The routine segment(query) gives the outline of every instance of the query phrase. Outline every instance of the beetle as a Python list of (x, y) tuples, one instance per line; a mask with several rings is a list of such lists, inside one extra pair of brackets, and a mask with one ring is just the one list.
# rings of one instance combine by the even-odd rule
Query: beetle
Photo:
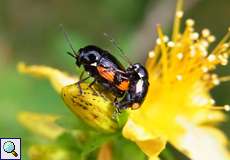
[[(102, 85), (102, 87), (111, 91), (115, 96), (114, 103), (113, 103), (116, 107), (118, 112), (123, 109), (129, 108), (136, 109), (140, 107), (144, 100), (147, 93), (149, 84), (148, 79), (148, 73), (143, 65), (139, 64), (141, 63), (132, 64), (124, 54), (123, 55), (130, 64), (126, 70), (124, 67), (114, 56), (107, 51), (100, 48), (94, 45), (89, 45), (79, 49), (76, 53), (68, 37), (66, 32), (63, 30), (66, 38), (73, 52), (67, 52), (70, 56), (74, 57), (76, 61), (76, 65), (79, 67), (83, 66), (84, 70), (81, 75), (80, 79), (77, 83), (81, 94), (83, 93), (80, 84), (85, 81), (91, 77), (95, 78), (89, 85), (96, 95), (96, 91), (91, 86), (96, 82)], [(118, 46), (112, 38), (109, 40), (119, 49), (122, 54), (124, 52)], [(89, 74), (86, 78), (82, 78), (85, 70)]]
[[(76, 82), (80, 90), (81, 95), (82, 91), (79, 83), (83, 82), (91, 77), (95, 78), (94, 79), (89, 85), (90, 88), (93, 89), (92, 86), (95, 82), (97, 82), (103, 86), (103, 87), (112, 91), (117, 97), (121, 97), (128, 89), (129, 84), (129, 80), (124, 71), (125, 70), (122, 64), (112, 55), (109, 52), (98, 47), (93, 45), (89, 45), (87, 46), (79, 49), (77, 53), (76, 52), (73, 54), (69, 52), (67, 53), (69, 54), (76, 59), (76, 65), (79, 67), (83, 66), (84, 70), (81, 75), (80, 77), (80, 81)], [(83, 79), (82, 78), (84, 71), (86, 71), (90, 75)]]
[(122, 99), (122, 100), (114, 102), (114, 105), (119, 109), (124, 109), (128, 108), (137, 109), (140, 107), (144, 100), (146, 96), (148, 89), (149, 84), (148, 79), (148, 73), (144, 66), (139, 63), (138, 63), (131, 65), (127, 68), (126, 73), (128, 76), (130, 80), (130, 84), (126, 94), (125, 95)]
[[(77, 82), (79, 88), (82, 95), (82, 89), (81, 91), (80, 83), (91, 77), (95, 77), (94, 78), (93, 82), (88, 85), (92, 89), (92, 85), (96, 82), (100, 83), (104, 88), (108, 89), (114, 93), (116, 97), (113, 104), (117, 107), (119, 113), (123, 109), (130, 108), (135, 109), (139, 108), (143, 101), (147, 93), (149, 84), (148, 79), (148, 73), (143, 65), (139, 63), (129, 65), (129, 66), (126, 70), (117, 59), (108, 52), (96, 46), (90, 45), (83, 48), (79, 49), (78, 54), (72, 55), (74, 54), (68, 53), (72, 56), (76, 58), (76, 65), (80, 68), (82, 64), (85, 71), (89, 72), (89, 76)], [(117, 98), (123, 97), (121, 96), (125, 96), (118, 102)]]
[[(69, 52), (67, 53), (69, 54), (76, 59), (76, 65), (79, 67), (83, 66), (84, 70), (81, 75), (80, 79), (77, 83), (78, 86), (80, 91), (80, 94), (82, 94), (82, 90), (79, 84), (92, 77), (95, 79), (89, 84), (89, 86), (93, 91), (92, 85), (96, 82), (100, 84), (106, 89), (110, 90), (114, 93), (116, 97), (121, 97), (128, 88), (129, 82), (128, 77), (125, 77), (124, 67), (122, 65), (114, 56), (107, 51), (93, 45), (89, 45), (87, 46), (79, 49), (78, 52), (73, 54)], [(82, 79), (85, 70), (90, 75)]]

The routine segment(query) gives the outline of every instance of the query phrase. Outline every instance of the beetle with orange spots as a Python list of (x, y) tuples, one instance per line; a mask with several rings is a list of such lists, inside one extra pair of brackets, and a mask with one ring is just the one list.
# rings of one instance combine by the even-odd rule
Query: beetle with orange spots
[[(76, 57), (76, 63), (79, 68), (81, 65), (84, 67), (84, 71), (88, 72), (89, 75), (85, 78), (80, 78), (80, 80), (77, 84), (80, 86), (80, 83), (86, 80), (91, 77), (95, 78), (94, 79), (89, 85), (90, 88), (93, 89), (91, 86), (96, 82), (97, 82), (103, 86), (106, 90), (110, 90), (114, 93), (116, 97), (122, 97), (123, 95), (128, 89), (129, 80), (125, 72), (125, 68), (121, 65), (117, 59), (108, 52), (96, 46), (90, 45), (83, 48), (79, 49), (78, 54), (73, 55), (71, 55)], [(79, 87), (80, 88), (80, 92), (82, 93), (81, 88)]]
[[(65, 32), (66, 37), (73, 52), (74, 53), (66, 52), (70, 55), (76, 59), (76, 65), (79, 67), (83, 66), (84, 70), (81, 75), (80, 79), (77, 83), (81, 94), (84, 94), (79, 84), (90, 78), (94, 78), (94, 80), (89, 84), (89, 88), (93, 90), (96, 95), (97, 93), (92, 87), (94, 83), (98, 83), (105, 89), (111, 91), (115, 95), (114, 104), (119, 112), (122, 109), (130, 108), (135, 109), (139, 108), (143, 101), (147, 93), (149, 84), (148, 81), (148, 74), (144, 66), (139, 63), (132, 64), (128, 61), (130, 65), (126, 70), (123, 65), (111, 54), (107, 51), (93, 45), (89, 45), (83, 48), (80, 48), (76, 53), (71, 44)], [(85, 70), (88, 74), (88, 76), (84, 78), (83, 77)], [(118, 48), (122, 53), (122, 51), (118, 46)]]

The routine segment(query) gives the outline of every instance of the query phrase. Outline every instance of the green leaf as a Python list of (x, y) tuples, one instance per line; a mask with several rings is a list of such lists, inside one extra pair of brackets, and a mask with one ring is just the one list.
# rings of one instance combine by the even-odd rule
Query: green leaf
[(116, 134), (98, 134), (91, 136), (87, 141), (83, 148), (82, 153), (82, 155), (81, 153), (83, 159), (90, 153), (95, 150), (103, 144), (107, 142), (112, 140), (113, 139), (118, 135)]
[(160, 157), (164, 160), (175, 160), (174, 156), (170, 149), (166, 148), (167, 149), (164, 149), (161, 153)]
[(113, 160), (125, 160), (129, 159), (134, 160), (147, 160), (147, 158), (146, 156), (136, 144), (126, 139), (121, 135), (119, 136), (117, 136), (115, 140), (113, 142)]
[(74, 135), (70, 133), (65, 133), (60, 136), (59, 137), (56, 141), (56, 144), (62, 146), (62, 147), (67, 149), (68, 150), (72, 150), (80, 153), (82, 149), (83, 146), (81, 145), (83, 145), (81, 141), (79, 140), (77, 135)]
[(116, 119), (118, 123), (119, 128), (122, 128), (125, 124), (128, 118), (129, 113), (128, 112), (124, 110), (124, 111), (121, 112), (123, 113), (118, 114), (116, 118)]
[(178, 159), (183, 160), (189, 160), (189, 158), (183, 154), (183, 153), (178, 150), (172, 145), (169, 143), (167, 143), (166, 147), (161, 153), (159, 157), (161, 158), (159, 159), (166, 160), (174, 160)]

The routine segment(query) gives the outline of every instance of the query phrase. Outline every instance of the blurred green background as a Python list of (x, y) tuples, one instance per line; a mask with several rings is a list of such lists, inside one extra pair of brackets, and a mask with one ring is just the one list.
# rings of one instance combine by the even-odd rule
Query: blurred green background
[[(20, 126), (16, 120), (16, 116), (19, 111), (31, 111), (45, 113), (57, 113), (65, 115), (72, 115), (59, 97), (51, 87), (47, 81), (43, 81), (26, 76), (18, 74), (16, 70), (16, 65), (20, 60), (30, 64), (43, 64), (51, 66), (74, 73), (76, 73), (73, 59), (66, 54), (70, 49), (58, 25), (62, 23), (70, 36), (76, 49), (84, 46), (88, 44), (94, 44), (109, 50), (120, 59), (115, 48), (111, 44), (108, 39), (102, 35), (106, 32), (116, 39), (121, 47), (134, 62), (144, 62), (147, 52), (153, 47), (155, 39), (155, 27), (156, 23), (162, 23), (166, 32), (170, 34), (176, 1), (172, 0), (96, 0), (42, 0), (38, 1), (32, 0), (1, 0), (0, 3), (0, 100), (0, 137), (25, 137), (30, 134), (24, 128)], [(217, 38), (217, 42), (225, 34), (230, 24), (229, 18), (230, 16), (230, 0), (224, 0), (186, 0), (185, 5), (186, 11), (185, 18), (193, 18), (196, 22), (196, 28), (199, 32), (202, 28), (209, 28)], [(218, 104), (230, 104), (230, 83), (224, 83), (214, 89), (212, 93)], [(221, 75), (230, 75), (230, 65), (226, 67), (221, 67), (216, 71)], [(223, 128), (230, 136), (230, 128), (223, 124)], [(138, 158), (143, 159), (144, 157), (141, 152), (136, 152)], [(131, 148), (134, 146), (130, 143)], [(131, 150), (138, 150), (136, 148)]]

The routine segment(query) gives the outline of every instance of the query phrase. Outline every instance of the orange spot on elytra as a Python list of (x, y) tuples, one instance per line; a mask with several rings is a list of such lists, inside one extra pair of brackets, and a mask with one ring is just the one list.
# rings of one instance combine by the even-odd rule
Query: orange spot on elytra
[(100, 75), (107, 80), (113, 82), (115, 73), (111, 71), (107, 71), (109, 70), (103, 67), (99, 66), (98, 65), (97, 69)]
[(128, 90), (129, 85), (129, 81), (127, 80), (122, 81), (119, 85), (116, 86), (116, 87), (121, 90), (124, 91)]

